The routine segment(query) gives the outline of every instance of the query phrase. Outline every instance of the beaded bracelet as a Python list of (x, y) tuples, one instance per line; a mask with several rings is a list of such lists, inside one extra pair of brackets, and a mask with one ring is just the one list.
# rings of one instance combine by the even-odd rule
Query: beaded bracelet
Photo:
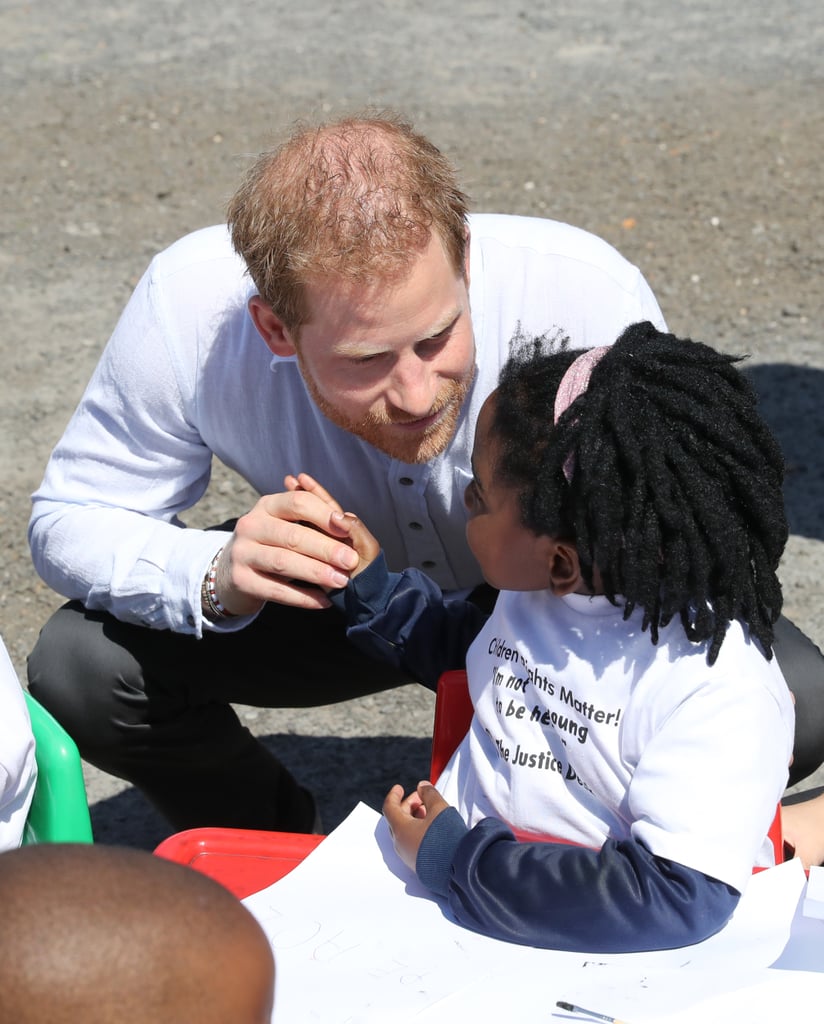
[(233, 613), (229, 612), (220, 601), (217, 595), (216, 584), (217, 564), (223, 549), (222, 547), (214, 557), (204, 577), (201, 589), (201, 599), (202, 607), (208, 618), (216, 619), (233, 617)]

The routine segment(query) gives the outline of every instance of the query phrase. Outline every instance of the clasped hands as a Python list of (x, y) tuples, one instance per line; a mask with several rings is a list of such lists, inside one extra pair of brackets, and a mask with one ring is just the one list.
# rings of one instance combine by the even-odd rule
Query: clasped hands
[(223, 549), (216, 567), (216, 591), (221, 604), (233, 615), (255, 615), (267, 601), (316, 611), (329, 606), (328, 591), (345, 587), (351, 577), (364, 569), (379, 553), (380, 545), (356, 516), (344, 512), (338, 502), (308, 474), (287, 475), (284, 482), (285, 492), (261, 497), (252, 509), (238, 520), (231, 538)]
[[(336, 500), (310, 475), (302, 473), (284, 478), (285, 492), (261, 497), (254, 507), (238, 520), (232, 536), (220, 555), (216, 572), (216, 591), (223, 606), (234, 615), (253, 615), (268, 601), (312, 610), (329, 607), (328, 591), (342, 588), (376, 558), (381, 545), (357, 516), (344, 511)], [(449, 805), (430, 782), (422, 782), (407, 797), (399, 784), (392, 787), (382, 805), (398, 856), (414, 871), (418, 850), (430, 823)]]

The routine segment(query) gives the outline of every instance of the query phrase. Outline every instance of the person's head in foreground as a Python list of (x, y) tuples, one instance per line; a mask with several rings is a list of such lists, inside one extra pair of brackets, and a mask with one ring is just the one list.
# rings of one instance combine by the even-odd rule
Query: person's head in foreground
[(678, 616), (690, 640), (708, 641), (708, 662), (714, 663), (731, 619), (742, 620), (770, 658), (773, 628), (783, 600), (776, 570), (788, 535), (782, 492), (783, 462), (779, 446), (757, 412), (754, 391), (731, 357), (702, 344), (659, 332), (649, 322), (630, 326), (612, 346), (580, 353), (547, 345), (545, 339), (520, 339), (479, 417), (473, 457), (474, 479), (467, 490), (468, 540), (488, 582), (500, 589), (599, 593), (624, 606), (627, 616), (640, 607), (654, 643), (660, 628)]
[(25, 1024), (260, 1024), (270, 1022), (274, 987), (274, 964), (270, 945), (261, 927), (243, 905), (219, 884), (189, 868), (142, 851), (110, 846), (78, 844), (48, 844), (23, 847), (0, 855), (0, 905), (4, 909), (0, 945), (0, 987), (3, 1021)]
[(474, 373), (474, 342), (469, 305), (467, 203), (452, 166), (434, 145), (400, 118), (388, 114), (299, 128), (282, 146), (259, 157), (229, 205), (227, 217), (236, 251), (242, 256), (259, 293), (249, 301), (249, 311), (257, 329), (275, 356), (296, 358), (312, 398), (331, 421), (397, 459), (411, 463), (428, 461), (443, 451), (452, 436)]

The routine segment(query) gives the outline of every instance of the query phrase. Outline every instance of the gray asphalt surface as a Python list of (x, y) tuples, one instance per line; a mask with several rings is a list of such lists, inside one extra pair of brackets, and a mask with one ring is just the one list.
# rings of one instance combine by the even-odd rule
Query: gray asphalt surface
[[(608, 239), (644, 270), (674, 330), (750, 356), (753, 376), (788, 459), (787, 500), (792, 532), (783, 567), (787, 614), (822, 646), (824, 642), (824, 359), (821, 274), (824, 263), (824, 89), (824, 21), (819, 0), (746, 0), (742, 3), (605, 0), (523, 5), (490, 0), (287, 4), (277, 0), (54, 2), (41, 5), (0, 0), (2, 199), (0, 214), (0, 344), (3, 356), (0, 509), (0, 628), (20, 675), (39, 627), (61, 599), (36, 579), (24, 540), (29, 496), (125, 301), (152, 254), (187, 231), (218, 221), (245, 165), (299, 117), (335, 116), (370, 106), (400, 108), (457, 162), (477, 210), (549, 216), (583, 226)], [(433, 699), (422, 688), (412, 687), (363, 701), (300, 712), (240, 710), (246, 720), (318, 794), (326, 828), (336, 825), (360, 798), (377, 807), (391, 782), (415, 783), (427, 767)], [(97, 839), (152, 848), (169, 830), (133, 789), (88, 767), (87, 781)], [(210, 490), (188, 521), (202, 526), (245, 511), (255, 497), (219, 465)], [(824, 784), (821, 771), (804, 786)]]

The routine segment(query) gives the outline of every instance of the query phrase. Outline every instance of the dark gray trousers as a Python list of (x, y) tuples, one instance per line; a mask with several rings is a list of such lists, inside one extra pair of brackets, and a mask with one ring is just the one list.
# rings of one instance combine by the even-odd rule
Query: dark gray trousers
[(88, 762), (137, 786), (177, 831), (204, 825), (311, 832), (315, 812), (313, 799), (274, 756), (242, 725), (230, 703), (267, 707), (308, 707), (337, 702), (412, 682), (390, 667), (367, 658), (346, 642), (342, 617), (335, 609), (310, 612), (268, 604), (255, 621), (238, 633), (207, 633), (201, 638), (124, 623), (103, 612), (88, 611), (78, 602), (70, 602), (57, 611), (44, 627), (28, 663), (29, 690), (63, 724)]

